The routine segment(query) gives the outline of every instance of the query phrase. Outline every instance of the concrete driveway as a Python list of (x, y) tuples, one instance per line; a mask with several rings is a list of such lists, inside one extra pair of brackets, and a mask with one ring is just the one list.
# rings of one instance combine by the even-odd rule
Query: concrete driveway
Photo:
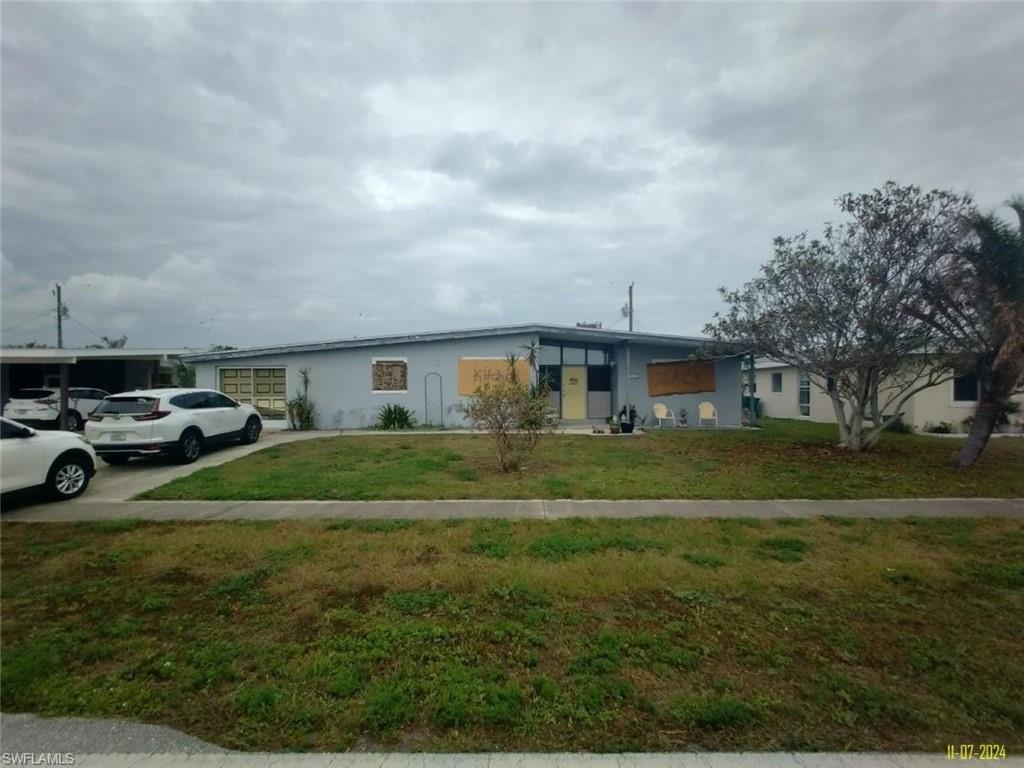
[(62, 507), (73, 507), (91, 502), (120, 502), (130, 499), (138, 494), (194, 472), (205, 467), (216, 466), (271, 446), (301, 440), (338, 435), (333, 431), (315, 431), (299, 432), (284, 430), (265, 431), (254, 445), (232, 444), (211, 450), (192, 464), (182, 465), (175, 463), (173, 459), (163, 457), (135, 459), (123, 466), (111, 466), (99, 459), (97, 472), (85, 493), (77, 499), (55, 503), (44, 500), (38, 492), (26, 492), (4, 503), (4, 511), (26, 511), (47, 508), (55, 504)]

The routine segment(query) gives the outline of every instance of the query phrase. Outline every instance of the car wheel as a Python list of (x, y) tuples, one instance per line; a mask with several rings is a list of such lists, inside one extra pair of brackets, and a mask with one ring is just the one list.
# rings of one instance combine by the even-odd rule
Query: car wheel
[(195, 462), (199, 457), (202, 451), (202, 436), (198, 429), (191, 428), (186, 430), (180, 437), (177, 450), (177, 458), (179, 463), (186, 464)]
[(81, 495), (88, 487), (91, 468), (89, 459), (72, 453), (59, 457), (51, 467), (47, 481), (47, 488), (51, 496), (58, 500), (69, 500)]
[(130, 456), (116, 455), (100, 455), (100, 458), (109, 465), (116, 466), (124, 465), (128, 463), (130, 459)]
[(248, 419), (243, 430), (241, 440), (241, 444), (251, 444), (257, 441), (261, 432), (262, 427), (261, 420), (254, 416)]
[(81, 415), (74, 411), (69, 411), (67, 419), (67, 427), (68, 431), (77, 432), (81, 431), (83, 428), (83, 421)]

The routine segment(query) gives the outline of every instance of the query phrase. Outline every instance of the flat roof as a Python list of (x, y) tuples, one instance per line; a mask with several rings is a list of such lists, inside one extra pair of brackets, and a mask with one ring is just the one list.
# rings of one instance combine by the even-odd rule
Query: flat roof
[(170, 358), (180, 357), (196, 350), (184, 348), (20, 348), (0, 348), (0, 363), (23, 364), (40, 363), (45, 364), (68, 363), (73, 364), (81, 360), (149, 360), (164, 361)]
[(303, 352), (315, 352), (354, 348), (487, 337), (493, 337), (525, 334), (552, 337), (561, 340), (609, 344), (630, 341), (668, 346), (689, 347), (699, 346), (712, 340), (706, 337), (634, 332), (540, 324), (513, 325), (408, 334), (401, 334), (255, 347), (240, 349), (190, 353), (181, 357), (188, 362), (202, 362)]

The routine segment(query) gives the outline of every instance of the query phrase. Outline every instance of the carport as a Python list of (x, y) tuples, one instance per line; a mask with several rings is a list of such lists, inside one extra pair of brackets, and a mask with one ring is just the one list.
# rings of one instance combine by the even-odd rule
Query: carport
[(77, 386), (101, 388), (112, 393), (163, 386), (172, 386), (172, 364), (183, 354), (194, 351), (186, 348), (160, 349), (87, 348), (83, 349), (43, 348), (2, 348), (0, 352), (0, 400), (5, 405), (12, 392), (22, 388), (53, 387), (60, 390), (60, 429), (67, 429), (68, 391), (70, 387)]

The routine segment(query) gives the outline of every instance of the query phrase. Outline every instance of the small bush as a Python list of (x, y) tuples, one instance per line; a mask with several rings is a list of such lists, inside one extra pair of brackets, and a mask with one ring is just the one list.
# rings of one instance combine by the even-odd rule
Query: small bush
[(937, 434), (951, 434), (955, 432), (954, 425), (950, 422), (946, 421), (942, 421), (935, 424), (930, 422), (926, 423), (924, 430), (926, 433)]
[(885, 427), (883, 431), (900, 434), (913, 434), (913, 427), (902, 420), (902, 417), (898, 417)]
[(310, 368), (303, 368), (299, 370), (301, 391), (297, 392), (294, 397), (286, 402), (286, 410), (289, 423), (291, 429), (305, 431), (315, 429), (316, 405), (309, 399), (310, 373)]
[(394, 430), (413, 429), (416, 423), (416, 420), (412, 411), (399, 404), (388, 403), (380, 407), (377, 415), (376, 428), (382, 430)]

